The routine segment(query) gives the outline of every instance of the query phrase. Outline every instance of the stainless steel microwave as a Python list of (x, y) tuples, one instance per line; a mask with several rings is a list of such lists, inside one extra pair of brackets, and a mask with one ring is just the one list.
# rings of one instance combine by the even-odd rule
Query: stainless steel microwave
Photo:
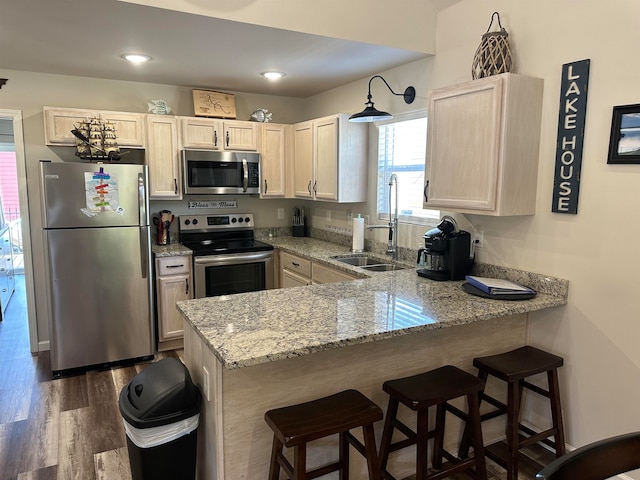
[(185, 194), (260, 194), (259, 153), (253, 152), (219, 151), (191, 150), (184, 149), (182, 153), (182, 169)]

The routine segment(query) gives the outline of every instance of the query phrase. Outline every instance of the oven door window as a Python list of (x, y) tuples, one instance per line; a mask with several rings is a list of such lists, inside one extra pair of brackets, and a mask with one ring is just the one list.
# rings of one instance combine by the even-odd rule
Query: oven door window
[(214, 266), (208, 266), (205, 270), (205, 289), (207, 297), (223, 295), (242, 293), (266, 289), (265, 281), (266, 275), (266, 266), (265, 262)]

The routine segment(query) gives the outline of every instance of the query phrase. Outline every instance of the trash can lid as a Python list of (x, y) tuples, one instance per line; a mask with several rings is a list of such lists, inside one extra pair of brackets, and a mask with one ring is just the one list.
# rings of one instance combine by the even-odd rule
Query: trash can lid
[(119, 398), (119, 409), (124, 419), (130, 424), (137, 428), (149, 428), (176, 422), (199, 413), (201, 397), (197, 386), (193, 384), (188, 370), (185, 365), (175, 358), (169, 357), (152, 364), (137, 375), (121, 390)]

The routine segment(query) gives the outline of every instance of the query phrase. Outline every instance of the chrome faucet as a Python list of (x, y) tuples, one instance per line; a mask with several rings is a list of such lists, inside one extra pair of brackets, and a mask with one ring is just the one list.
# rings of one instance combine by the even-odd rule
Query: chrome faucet
[[(398, 218), (398, 180), (396, 174), (392, 173), (389, 179), (389, 221), (388, 225), (371, 225), (367, 227), (370, 230), (382, 228), (388, 228), (389, 232), (388, 242), (386, 251), (387, 255), (391, 255), (393, 260), (398, 260), (397, 234)], [(394, 212), (392, 215), (392, 205), (391, 188), (395, 183), (395, 205)]]

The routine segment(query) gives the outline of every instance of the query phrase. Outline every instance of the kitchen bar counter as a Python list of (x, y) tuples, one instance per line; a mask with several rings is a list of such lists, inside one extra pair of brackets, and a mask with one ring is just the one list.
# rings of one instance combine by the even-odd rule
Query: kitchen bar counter
[[(381, 387), (385, 380), (412, 375), (449, 363), (473, 373), (472, 357), (505, 351), (525, 344), (528, 312), (563, 305), (567, 300), (567, 281), (479, 264), (475, 273), (519, 280), (540, 292), (534, 299), (522, 301), (497, 301), (467, 295), (461, 288), (462, 282), (437, 282), (418, 277), (413, 269), (377, 273), (359, 272), (365, 278), (344, 282), (265, 291), (179, 302), (178, 307), (184, 318), (184, 340), (185, 362), (194, 380), (203, 393), (203, 404), (200, 416), (197, 479), (238, 480), (265, 478), (268, 473), (272, 433), (264, 421), (264, 413), (269, 409), (307, 401), (350, 388), (357, 389), (384, 408), (388, 399)], [(268, 238), (276, 248), (353, 272), (355, 268), (337, 262), (332, 256), (350, 254), (347, 248), (308, 238)], [(336, 459), (337, 445), (334, 438), (315, 441), (307, 456), (311, 468)], [(398, 479), (413, 474), (414, 454), (409, 450), (395, 453), (389, 465)], [(358, 480), (367, 478), (365, 463), (359, 455), (351, 455), (351, 479)], [(503, 434), (504, 426), (499, 419), (484, 427), (485, 443), (495, 441)], [(460, 436), (460, 423), (448, 422), (444, 447), (450, 447)], [(376, 437), (380, 438), (382, 425), (376, 423)], [(332, 473), (327, 480), (337, 479), (337, 473)], [(496, 394), (495, 385), (487, 391)]]
[[(277, 248), (317, 261), (322, 261), (336, 268), (370, 277), (352, 281), (286, 289), (279, 289), (179, 302), (177, 307), (226, 369), (235, 369), (360, 343), (373, 342), (393, 337), (525, 313), (566, 304), (567, 281), (533, 274), (510, 272), (512, 279), (533, 287), (538, 293), (533, 299), (521, 301), (501, 301), (476, 297), (465, 293), (461, 288), (462, 282), (438, 282), (419, 277), (413, 268), (389, 272), (367, 272), (330, 258), (336, 255), (349, 255), (347, 248), (309, 238), (277, 237), (269, 240)], [(486, 276), (493, 276), (490, 267), (480, 267)], [(508, 278), (504, 272), (492, 272), (504, 278)]]

